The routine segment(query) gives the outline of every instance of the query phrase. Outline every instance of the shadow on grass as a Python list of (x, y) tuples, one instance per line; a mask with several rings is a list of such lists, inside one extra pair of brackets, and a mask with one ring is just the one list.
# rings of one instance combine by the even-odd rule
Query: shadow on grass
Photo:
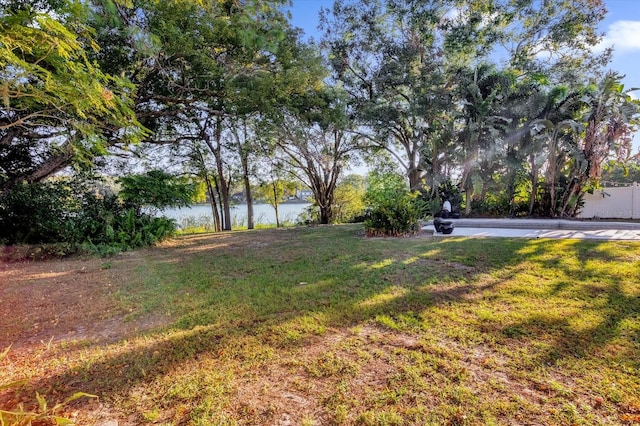
[[(27, 387), (29, 399), (37, 389), (41, 394), (62, 395), (61, 399), (78, 390), (112, 398), (125, 397), (135, 387), (152, 382), (185, 363), (205, 356), (214, 362), (244, 355), (227, 351), (236, 341), (251, 337), (265, 348), (290, 350), (305, 345), (305, 340), (323, 327), (348, 327), (370, 321), (381, 315), (393, 317), (424, 312), (437, 308), (474, 307), (477, 300), (493, 304), (517, 305), (522, 289), (518, 283), (525, 274), (549, 274), (539, 288), (530, 294), (536, 307), (523, 306), (517, 320), (490, 318), (489, 325), (471, 321), (459, 326), (474, 328), (483, 333), (498, 331), (504, 341), (530, 342), (543, 337), (549, 344), (547, 349), (536, 355), (540, 363), (553, 363), (562, 358), (585, 356), (618, 336), (621, 323), (640, 314), (639, 297), (621, 287), (620, 280), (639, 280), (637, 273), (629, 278), (628, 271), (589, 271), (586, 266), (591, 256), (605, 242), (558, 242), (540, 240), (398, 239), (367, 240), (356, 236), (352, 226), (320, 229), (272, 230), (208, 237), (188, 237), (180, 247), (161, 249), (168, 256), (149, 263), (129, 289), (134, 295), (135, 303), (148, 303), (142, 310), (171, 309), (176, 317), (175, 325), (126, 344), (118, 345), (103, 358), (32, 382)], [(572, 322), (580, 313), (545, 315), (539, 311), (546, 298), (564, 298), (567, 292), (578, 296), (578, 308), (593, 310), (600, 322), (576, 330)], [(307, 315), (316, 318), (315, 328), (295, 324)], [(599, 278), (595, 294), (592, 283), (579, 281), (593, 278), (594, 274)], [(289, 327), (298, 327), (298, 337), (292, 338)], [(608, 251), (609, 261), (614, 261), (614, 252)], [(631, 338), (638, 342), (637, 330)]]
[[(640, 311), (640, 298), (636, 295), (630, 295), (621, 289), (620, 284), (610, 283), (604, 288), (599, 288), (599, 302), (584, 306), (591, 312), (583, 318), (583, 312), (575, 312), (571, 314), (555, 315), (535, 313), (520, 321), (511, 322), (500, 330), (505, 336), (515, 338), (523, 344), (528, 344), (536, 340), (546, 342), (545, 348), (539, 350), (535, 356), (538, 364), (553, 365), (568, 358), (590, 358), (603, 353), (607, 344), (620, 340), (635, 343), (631, 346), (623, 345), (627, 349), (617, 355), (617, 361), (636, 369), (640, 368), (640, 360), (634, 354), (640, 344), (640, 330), (638, 322)], [(562, 291), (576, 284), (561, 283)], [(634, 324), (624, 325), (631, 320)]]

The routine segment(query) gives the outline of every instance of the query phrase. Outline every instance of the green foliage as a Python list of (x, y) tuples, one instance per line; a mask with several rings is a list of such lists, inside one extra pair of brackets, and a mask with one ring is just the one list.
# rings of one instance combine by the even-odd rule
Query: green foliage
[(75, 423), (66, 417), (58, 415), (61, 409), (73, 402), (81, 398), (98, 398), (98, 396), (89, 394), (82, 392), (77, 392), (62, 402), (56, 404), (50, 408), (45, 398), (36, 392), (35, 396), (38, 404), (38, 410), (34, 411), (27, 411), (22, 406), (18, 406), (17, 409), (9, 411), (0, 409), (0, 424), (10, 426), (50, 424), (57, 425), (74, 425)]
[(476, 215), (488, 217), (503, 217), (509, 214), (510, 207), (508, 199), (504, 193), (500, 193), (498, 194), (487, 194), (487, 196), (482, 199), (476, 199), (471, 201), (471, 208), (474, 214)]
[(365, 216), (364, 224), (368, 235), (373, 236), (383, 235), (396, 236), (414, 234), (420, 231), (420, 220), (425, 214), (425, 202), (419, 198), (419, 193), (410, 191), (402, 177), (396, 174), (380, 174), (373, 172), (369, 178), (369, 185), (365, 197), (368, 206)]
[[(64, 407), (74, 401), (84, 397), (97, 398), (97, 396), (82, 392), (77, 392), (65, 400), (61, 403), (57, 403), (53, 407), (49, 407), (45, 398), (37, 392), (35, 395), (38, 406), (38, 410), (34, 412), (24, 410), (20, 404), (17, 409), (11, 410), (0, 409), (0, 425), (15, 426), (23, 425), (44, 424), (69, 425), (75, 424), (72, 421), (56, 414)], [(0, 390), (12, 388), (22, 385), (27, 381), (23, 380), (6, 384), (0, 385)], [(12, 346), (8, 346), (0, 355), (0, 362), (2, 362), (9, 352)]]
[(148, 134), (138, 121), (132, 107), (136, 89), (125, 77), (106, 74), (89, 56), (100, 49), (93, 38), (93, 29), (85, 22), (90, 10), (86, 3), (68, 0), (41, 2), (4, 2), (0, 16), (0, 100), (4, 109), (0, 119), (0, 138), (2, 142), (0, 161), (0, 188), (5, 192), (23, 179), (32, 182), (40, 181), (69, 165), (84, 167), (92, 165), (95, 157), (106, 155), (108, 146), (139, 141)]
[[(99, 255), (107, 255), (115, 252), (154, 244), (173, 235), (176, 231), (176, 226), (174, 221), (165, 217), (154, 217), (148, 214), (141, 214), (137, 209), (118, 206), (114, 211), (108, 208), (114, 204), (98, 201), (97, 216), (84, 215), (85, 230), (83, 242), (87, 248)], [(102, 222), (100, 218), (108, 217), (110, 222)]]
[(119, 194), (121, 198), (127, 205), (134, 206), (148, 206), (160, 209), (171, 207), (186, 207), (190, 205), (193, 197), (196, 193), (196, 188), (194, 184), (187, 182), (182, 182), (174, 176), (160, 170), (153, 170), (144, 174), (124, 176), (120, 180), (122, 188)]
[(364, 198), (366, 191), (365, 187), (366, 181), (364, 177), (357, 175), (349, 175), (337, 185), (334, 193), (333, 206), (333, 219), (334, 223), (350, 223), (362, 221), (365, 212), (366, 206)]
[(462, 203), (463, 198), (458, 187), (451, 182), (451, 180), (447, 180), (441, 183), (431, 195), (424, 197), (428, 202), (428, 212), (432, 215), (441, 211), (444, 201), (448, 198), (452, 207), (452, 211), (458, 211)]
[(0, 200), (0, 229), (2, 229), (2, 244), (17, 244), (67, 243), (72, 245), (63, 247), (64, 253), (74, 252), (73, 246), (84, 246), (100, 254), (104, 254), (153, 244), (174, 234), (176, 230), (175, 221), (162, 217), (158, 218), (142, 212), (142, 205), (134, 203), (130, 200), (124, 202), (114, 194), (99, 194), (86, 183), (63, 180), (34, 184), (21, 183)]
[(78, 200), (74, 198), (71, 189), (66, 182), (48, 182), (30, 185), (25, 183), (18, 185), (4, 197), (0, 199), (0, 226), (3, 243), (17, 243), (36, 244), (48, 242), (76, 241), (74, 218), (74, 214), (78, 209)]
[(289, 196), (295, 196), (296, 192), (296, 182), (275, 177), (267, 182), (262, 182), (259, 186), (255, 187), (253, 191), (257, 198), (265, 201), (270, 205), (275, 208), (286, 200)]
[(640, 157), (634, 161), (626, 163), (622, 163), (612, 160), (605, 164), (603, 171), (602, 180), (603, 186), (608, 186), (627, 185), (635, 182), (640, 184)]
[(320, 224), (320, 213), (317, 205), (314, 203), (304, 209), (299, 215), (297, 219), (297, 224), (301, 225)]

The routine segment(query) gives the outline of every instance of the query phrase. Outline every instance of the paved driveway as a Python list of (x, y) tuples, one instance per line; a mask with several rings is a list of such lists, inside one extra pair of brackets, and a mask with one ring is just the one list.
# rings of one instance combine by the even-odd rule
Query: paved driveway
[[(537, 219), (452, 219), (455, 228), (452, 234), (447, 235), (433, 232), (435, 237), (487, 237), (526, 238), (549, 238), (582, 239), (627, 240), (640, 240), (640, 223), (628, 222), (608, 222)], [(433, 225), (430, 221), (423, 229), (429, 232), (434, 231)]]

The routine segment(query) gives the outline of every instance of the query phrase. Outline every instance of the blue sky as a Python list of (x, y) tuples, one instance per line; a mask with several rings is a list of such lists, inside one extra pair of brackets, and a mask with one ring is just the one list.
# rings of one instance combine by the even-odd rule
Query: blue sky
[[(626, 76), (623, 81), (625, 88), (640, 88), (640, 0), (604, 0), (608, 13), (605, 19), (601, 22), (600, 30), (606, 34), (599, 48), (614, 46), (614, 52), (610, 68)], [(317, 30), (318, 20), (318, 12), (321, 7), (329, 7), (333, 4), (333, 0), (292, 0), (294, 5), (291, 9), (293, 25), (303, 29), (308, 36), (319, 38), (319, 34)], [(640, 148), (640, 133), (637, 133), (634, 140), (635, 152)], [(635, 98), (640, 98), (640, 90), (633, 94)]]

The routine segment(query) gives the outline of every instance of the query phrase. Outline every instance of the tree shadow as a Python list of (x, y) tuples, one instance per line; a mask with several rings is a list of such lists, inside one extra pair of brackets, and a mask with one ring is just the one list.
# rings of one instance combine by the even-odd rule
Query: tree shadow
[[(212, 274), (200, 283), (186, 282), (176, 286), (179, 291), (186, 289), (193, 293), (188, 297), (203, 299), (170, 326), (158, 331), (150, 331), (101, 359), (65, 369), (30, 382), (21, 392), (24, 402), (32, 400), (33, 391), (64, 398), (79, 390), (93, 394), (125, 397), (133, 388), (150, 383), (185, 363), (205, 357), (223, 363), (229, 355), (223, 351), (237, 340), (254, 337), (266, 348), (294, 348), (306, 345), (306, 338), (287, 339), (277, 334), (278, 327), (309, 315), (320, 314), (327, 327), (349, 327), (373, 320), (380, 315), (398, 316), (463, 303), (473, 304), (475, 299), (511, 282), (527, 268), (526, 261), (552, 269), (563, 266), (557, 255), (548, 254), (554, 243), (538, 240), (503, 240), (471, 243), (468, 239), (424, 240), (364, 240), (355, 238), (350, 228), (335, 230), (328, 229), (327, 235), (320, 237), (316, 231), (281, 233), (276, 231), (279, 241), (263, 240), (265, 234), (258, 233), (226, 246), (213, 244), (206, 250), (193, 250), (209, 240), (188, 243), (177, 249), (183, 263), (176, 263), (173, 258), (160, 258), (153, 266), (160, 275), (183, 272), (194, 266), (191, 262), (204, 262)], [(608, 301), (601, 307), (592, 306), (606, 319), (590, 328), (574, 332), (568, 318), (550, 318), (534, 314), (496, 329), (504, 338), (531, 342), (542, 330), (551, 331), (553, 343), (546, 352), (539, 354), (539, 362), (552, 363), (564, 357), (580, 357), (616, 337), (616, 328), (622, 321), (640, 313), (640, 302), (612, 283), (604, 290)], [(567, 242), (565, 253), (578, 259), (578, 263), (567, 272), (579, 279), (590, 252), (603, 242), (588, 243)], [(560, 280), (551, 287), (550, 294), (560, 294), (571, 289), (572, 282)], [(313, 244), (323, 239), (335, 239), (336, 244)], [(297, 263), (303, 266), (288, 270), (284, 265)], [(494, 273), (499, 273), (493, 280), (480, 279)], [(171, 295), (167, 294), (161, 303), (171, 303)], [(246, 264), (246, 258), (256, 258), (255, 264)], [(237, 317), (223, 312), (238, 312)], [(586, 286), (587, 293), (595, 290)]]
[[(586, 327), (582, 326), (576, 330), (575, 322), (585, 322), (579, 318), (579, 314), (559, 316), (551, 316), (543, 314), (534, 314), (520, 321), (511, 322), (497, 331), (522, 343), (527, 343), (540, 338), (549, 344), (535, 356), (538, 363), (544, 365), (554, 365), (567, 358), (589, 358), (600, 352), (609, 343), (619, 338), (623, 338), (640, 343), (640, 330), (625, 330), (621, 329), (623, 323), (629, 319), (636, 320), (640, 311), (640, 299), (636, 296), (630, 296), (621, 290), (617, 284), (611, 284), (604, 292), (607, 299), (606, 303), (590, 305), (588, 309), (600, 319)], [(636, 369), (640, 368), (640, 361), (630, 348), (625, 354), (618, 354), (631, 368)]]

